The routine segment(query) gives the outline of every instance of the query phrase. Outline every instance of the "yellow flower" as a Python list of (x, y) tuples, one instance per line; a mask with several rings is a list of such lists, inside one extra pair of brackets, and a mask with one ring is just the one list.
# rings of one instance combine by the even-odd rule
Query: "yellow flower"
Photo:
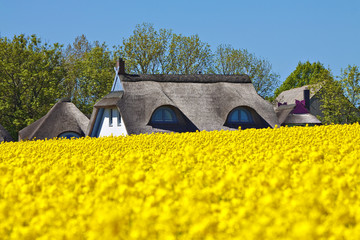
[(352, 239), (360, 234), (360, 195), (358, 189), (360, 178), (360, 124), (307, 127), (278, 127), (274, 129), (249, 129), (238, 131), (224, 131), (138, 135), (119, 137), (43, 140), (0, 144), (0, 239), (208, 239)]

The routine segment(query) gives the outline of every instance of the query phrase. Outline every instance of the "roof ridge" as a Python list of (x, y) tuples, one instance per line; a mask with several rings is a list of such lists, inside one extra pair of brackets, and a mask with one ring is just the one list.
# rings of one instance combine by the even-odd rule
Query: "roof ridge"
[(138, 75), (132, 74), (123, 74), (119, 76), (122, 82), (128, 82), (150, 81), (159, 82), (166, 82), (189, 83), (216, 83), (220, 82), (241, 83), (252, 83), (250, 77), (245, 74), (228, 75), (212, 74), (136, 74)]

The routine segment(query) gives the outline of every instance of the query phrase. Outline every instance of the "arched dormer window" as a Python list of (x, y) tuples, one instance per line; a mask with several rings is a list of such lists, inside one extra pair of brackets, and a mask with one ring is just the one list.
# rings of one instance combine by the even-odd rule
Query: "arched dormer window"
[(61, 133), (58, 137), (59, 138), (65, 138), (69, 139), (74, 138), (78, 138), (82, 137), (77, 133), (73, 132), (65, 132)]
[(164, 107), (166, 106), (156, 109), (152, 116), (151, 121), (152, 123), (157, 124), (171, 124), (178, 123), (178, 121), (175, 112), (169, 107)]
[(254, 123), (252, 116), (250, 112), (250, 111), (245, 108), (241, 107), (238, 107), (231, 111), (228, 117), (227, 123), (232, 124), (250, 124)]

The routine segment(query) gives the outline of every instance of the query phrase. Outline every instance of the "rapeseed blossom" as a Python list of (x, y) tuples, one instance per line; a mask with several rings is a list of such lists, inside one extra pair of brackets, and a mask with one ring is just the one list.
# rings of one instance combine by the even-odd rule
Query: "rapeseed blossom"
[(360, 160), (360, 124), (321, 126), (232, 131), (223, 131), (140, 135), (123, 137), (42, 140), (0, 144), (0, 239), (353, 239), (360, 235)]

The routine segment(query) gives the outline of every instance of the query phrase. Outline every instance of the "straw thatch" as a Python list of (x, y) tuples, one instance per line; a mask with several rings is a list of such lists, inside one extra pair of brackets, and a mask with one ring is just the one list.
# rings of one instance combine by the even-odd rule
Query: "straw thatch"
[(284, 119), (283, 125), (288, 125), (292, 124), (295, 125), (301, 125), (310, 124), (312, 125), (317, 124), (321, 124), (321, 121), (319, 120), (313, 115), (309, 113), (305, 113), (307, 114), (289, 114), (285, 120)]
[(281, 92), (278, 96), (275, 101), (276, 103), (280, 103), (295, 104), (296, 99), (297, 100), (300, 101), (304, 100), (304, 90), (308, 89), (309, 91), (310, 89), (310, 100), (314, 97), (321, 88), (320, 85), (306, 85), (301, 87), (295, 88)]
[(81, 136), (85, 136), (86, 129), (89, 122), (89, 119), (68, 99), (62, 99), (54, 105), (46, 115), (41, 118), (30, 125), (26, 127), (19, 132), (19, 140), (34, 139), (43, 139), (47, 138), (48, 139), (56, 137), (65, 132), (73, 132)]
[(299, 125), (310, 124), (312, 125), (317, 124), (321, 124), (321, 121), (319, 120), (313, 115), (310, 113), (296, 114), (292, 113), (296, 106), (296, 104), (291, 104), (289, 105), (280, 105), (282, 106), (276, 108), (275, 111), (281, 125)]
[[(115, 101), (124, 121), (128, 134), (134, 134), (170, 131), (183, 132), (187, 131), (233, 129), (232, 127), (226, 125), (226, 120), (230, 112), (237, 107), (244, 107), (249, 109), (253, 116), (255, 123), (251, 127), (274, 127), (278, 122), (277, 118), (272, 105), (259, 96), (256, 92), (248, 76), (246, 75), (234, 75), (228, 76), (216, 75), (132, 75), (125, 74), (120, 76), (124, 90), (115, 100), (103, 99), (95, 105), (95, 108), (106, 107), (103, 103), (107, 103), (113, 105)], [(155, 125), (151, 123), (151, 117), (155, 110), (162, 106), (168, 106), (172, 108), (177, 116), (179, 122), (176, 126), (172, 125)], [(91, 134), (92, 126), (96, 118), (96, 113), (93, 113), (90, 123), (88, 134)]]
[(0, 123), (0, 142), (6, 142), (13, 141), (12, 137), (11, 136), (7, 130), (6, 132), (6, 130)]

